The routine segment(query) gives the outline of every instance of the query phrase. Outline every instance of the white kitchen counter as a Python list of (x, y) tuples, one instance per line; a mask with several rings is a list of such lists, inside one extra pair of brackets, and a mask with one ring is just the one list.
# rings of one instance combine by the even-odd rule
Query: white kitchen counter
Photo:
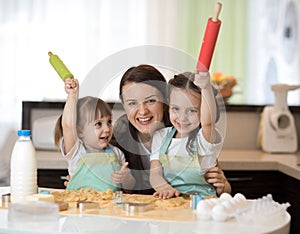
[[(80, 214), (76, 215), (71, 215), (61, 214), (58, 221), (46, 222), (33, 222), (11, 223), (8, 220), (8, 210), (6, 209), (0, 208), (0, 233), (20, 234), (53, 233), (110, 233), (123, 234), (140, 233), (151, 234), (196, 233), (217, 234), (222, 233), (226, 234), (237, 233), (257, 233), (288, 234), (290, 229), (290, 224), (291, 218), (288, 212), (284, 212), (280, 217), (276, 217), (276, 221), (270, 218), (261, 223), (255, 223), (239, 222), (233, 218), (225, 222), (220, 222), (209, 220), (183, 221), (169, 221), (153, 219), (144, 219), (132, 217), (113, 217), (101, 215), (84, 215)], [(0, 195), (11, 192), (9, 187), (0, 187)]]
[(300, 152), (293, 154), (272, 154), (268, 153), (258, 150), (223, 150), (220, 155), (219, 160), (221, 168), (225, 170), (268, 170), (268, 171), (272, 170), (281, 172), (294, 178), (300, 180), (300, 167), (298, 164), (300, 161)]
[[(272, 170), (281, 172), (294, 178), (300, 180), (300, 166), (298, 166), (298, 162), (300, 162), (300, 151), (295, 154), (271, 154), (263, 152), (259, 150), (222, 150), (222, 151), (219, 157), (219, 162), (222, 169), (227, 170)], [(67, 169), (67, 162), (59, 152), (53, 151), (37, 151), (38, 163), (38, 169)]]

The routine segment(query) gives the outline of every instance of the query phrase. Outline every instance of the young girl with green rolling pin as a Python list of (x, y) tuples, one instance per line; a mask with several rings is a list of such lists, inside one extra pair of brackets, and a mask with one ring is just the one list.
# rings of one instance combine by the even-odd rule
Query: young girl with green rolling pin
[[(78, 80), (73, 78), (72, 74), (66, 70), (65, 65), (50, 53), (50, 58), (52, 59), (51, 63), (65, 83), (65, 90), (68, 95), (64, 108), (63, 113), (58, 120), (55, 129), (55, 144), (60, 148), (63, 155), (68, 161), (68, 169), (71, 179), (68, 184), (67, 189), (73, 190), (92, 188), (98, 191), (104, 191), (108, 189), (115, 191), (122, 188), (127, 189), (132, 189), (135, 184), (135, 180), (127, 166), (123, 152), (118, 148), (109, 144), (112, 137), (112, 111), (108, 104), (101, 99), (90, 96), (78, 99), (79, 87)], [(70, 75), (65, 76), (65, 73)]]
[(206, 175), (211, 174), (209, 169), (214, 168), (217, 164), (217, 156), (222, 147), (223, 139), (215, 127), (215, 123), (217, 118), (217, 110), (213, 88), (210, 83), (210, 77), (208, 72), (202, 72), (198, 74), (186, 73), (176, 75), (169, 82), (169, 114), (170, 120), (173, 126), (156, 131), (153, 137), (152, 146), (150, 180), (151, 184), (156, 191), (153, 195), (163, 199), (184, 194), (197, 194), (205, 196), (214, 196), (219, 195), (224, 192), (230, 192), (231, 188), (229, 183), (225, 180), (221, 188), (215, 183), (208, 183), (209, 179)]

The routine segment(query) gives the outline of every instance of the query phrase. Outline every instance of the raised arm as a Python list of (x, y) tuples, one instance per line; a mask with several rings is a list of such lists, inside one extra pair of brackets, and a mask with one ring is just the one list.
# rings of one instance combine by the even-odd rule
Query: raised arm
[(194, 81), (195, 85), (196, 85), (201, 88), (202, 99), (201, 100), (201, 125), (203, 130), (203, 134), (205, 138), (208, 142), (214, 143), (216, 141), (215, 120), (216, 122), (217, 111), (214, 93), (213, 92), (213, 88), (210, 82), (210, 74), (207, 72), (200, 72), (195, 74), (195, 78)]
[(77, 138), (76, 122), (77, 116), (77, 105), (78, 99), (79, 85), (78, 80), (72, 78), (68, 78), (64, 80), (65, 84), (65, 90), (68, 95), (67, 98), (64, 108), (62, 118), (62, 125), (64, 144), (64, 153), (68, 153), (72, 148), (76, 142)]

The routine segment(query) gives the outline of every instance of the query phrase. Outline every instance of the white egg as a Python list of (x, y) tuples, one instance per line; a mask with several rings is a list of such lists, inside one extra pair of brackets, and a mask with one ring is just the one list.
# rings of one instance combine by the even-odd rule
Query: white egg
[(232, 196), (228, 193), (223, 193), (220, 195), (220, 199), (224, 200), (228, 200), (232, 198)]
[(244, 195), (240, 193), (236, 193), (234, 196), (234, 199), (238, 199), (243, 201), (246, 200), (247, 200), (245, 196)]
[(211, 212), (212, 206), (205, 201), (206, 200), (202, 200), (198, 202), (196, 210), (198, 218), (204, 220), (208, 220), (212, 217), (210, 216)]
[(232, 205), (230, 201), (232, 200), (227, 200), (223, 202), (222, 201), (222, 205), (227, 209), (229, 209)]
[(222, 214), (226, 213), (226, 211), (225, 207), (221, 204), (214, 206), (212, 210), (213, 213), (222, 213)]
[(226, 213), (226, 208), (222, 205), (224, 204), (218, 204), (220, 205), (216, 205), (213, 209), (211, 215), (214, 220), (219, 221), (225, 221), (227, 220), (229, 216), (227, 212)]
[(236, 202), (232, 199), (230, 200), (225, 201), (221, 204), (224, 206), (226, 212), (230, 214), (234, 212), (236, 206)]
[(210, 212), (212, 208), (212, 206), (208, 203), (203, 200), (202, 200), (198, 202), (196, 210), (201, 213)]

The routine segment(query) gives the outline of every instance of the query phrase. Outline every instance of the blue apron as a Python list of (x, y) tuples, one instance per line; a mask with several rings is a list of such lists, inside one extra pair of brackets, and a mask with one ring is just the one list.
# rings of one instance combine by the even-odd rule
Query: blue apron
[(97, 191), (106, 191), (107, 189), (111, 189), (114, 191), (118, 191), (118, 185), (111, 181), (110, 177), (111, 173), (115, 172), (116, 170), (120, 170), (121, 167), (118, 159), (114, 152), (110, 149), (106, 147), (105, 152), (97, 153), (87, 153), (82, 155), (79, 160), (77, 169), (68, 184), (66, 189), (71, 190), (77, 190), (81, 188), (86, 189), (91, 188)]
[(160, 149), (160, 154), (159, 159), (162, 166), (163, 171), (163, 175), (165, 179), (172, 187), (176, 189), (181, 193), (197, 194), (205, 196), (216, 196), (216, 190), (211, 184), (207, 183), (204, 177), (199, 163), (197, 151), (197, 147), (195, 147), (195, 153), (190, 156), (166, 155), (167, 151), (171, 143), (173, 137), (176, 132), (176, 128), (172, 128), (172, 129), (166, 136)]

